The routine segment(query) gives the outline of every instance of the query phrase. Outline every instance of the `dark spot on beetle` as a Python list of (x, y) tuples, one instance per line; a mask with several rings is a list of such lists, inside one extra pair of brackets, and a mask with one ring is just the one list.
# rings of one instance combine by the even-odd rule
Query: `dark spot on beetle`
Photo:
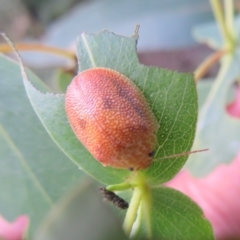
[(113, 106), (112, 100), (108, 97), (106, 95), (103, 99), (103, 105), (104, 109), (111, 109)]
[(115, 85), (119, 96), (128, 102), (132, 107), (135, 111), (140, 117), (145, 119), (146, 117), (145, 113), (142, 107), (142, 106), (137, 103), (135, 98), (132, 97), (129, 93), (129, 89), (126, 88), (121, 86), (118, 82), (114, 82)]
[(135, 126), (133, 125), (128, 125), (130, 126), (126, 126), (125, 129), (126, 129), (130, 132), (134, 133), (138, 132), (139, 136), (141, 134), (147, 133), (147, 129), (148, 130), (146, 126), (140, 125)]
[(128, 170), (130, 171), (134, 171), (134, 168), (133, 167), (129, 167)]
[(79, 126), (81, 129), (85, 129), (86, 127), (86, 120), (82, 119), (81, 118), (78, 122)]
[(155, 153), (154, 149), (153, 151), (149, 152), (148, 155), (150, 157), (154, 157)]

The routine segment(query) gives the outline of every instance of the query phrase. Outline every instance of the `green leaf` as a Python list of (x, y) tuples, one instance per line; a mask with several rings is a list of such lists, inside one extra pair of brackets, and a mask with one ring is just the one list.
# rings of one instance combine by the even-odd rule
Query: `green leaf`
[(206, 23), (195, 27), (193, 31), (193, 35), (194, 37), (198, 42), (207, 44), (209, 46), (214, 49), (220, 49), (223, 45), (223, 40), (220, 32), (218, 27), (217, 26), (215, 21), (214, 21), (210, 23)]
[(211, 88), (213, 84), (214, 79), (204, 79), (197, 83), (198, 102), (198, 108), (200, 109), (203, 105), (205, 102)]
[[(188, 169), (196, 176), (202, 177), (209, 173), (221, 163), (230, 163), (234, 158), (240, 147), (240, 124), (239, 120), (232, 117), (226, 112), (226, 106), (230, 99), (233, 98), (228, 96), (232, 94), (233, 84), (239, 76), (240, 72), (240, 52), (237, 48), (233, 56), (227, 56), (222, 59), (220, 71), (210, 90), (205, 102), (200, 110), (197, 131), (195, 141), (193, 147), (194, 149), (209, 148), (209, 151), (201, 154), (191, 155), (189, 160), (186, 165), (187, 170)], [(198, 41), (206, 43), (216, 49), (222, 48), (223, 43), (216, 23), (209, 23), (196, 27), (194, 31), (194, 35)], [(240, 16), (237, 16), (234, 21), (235, 29), (237, 38), (240, 39)]]
[[(82, 34), (78, 39), (77, 52), (80, 67), (79, 71), (94, 67), (105, 67), (113, 69), (125, 75), (130, 79), (142, 90), (150, 105), (160, 125), (159, 131), (157, 132), (158, 144), (156, 154), (156, 158), (162, 157), (184, 152), (190, 150), (193, 141), (197, 115), (197, 99), (195, 85), (192, 74), (183, 74), (154, 67), (146, 67), (139, 64), (136, 52), (136, 41), (135, 37), (129, 38), (115, 35), (107, 31), (104, 31), (95, 35)], [(68, 123), (64, 108), (64, 95), (43, 94), (38, 91), (27, 81), (24, 82), (31, 102), (40, 119), (54, 140), (65, 153), (77, 164), (92, 176), (98, 180), (106, 184), (113, 184), (122, 182), (129, 177), (129, 171), (104, 167), (94, 159), (75, 137)], [(173, 177), (185, 163), (187, 156), (154, 162), (149, 169), (145, 170), (145, 175), (151, 180), (152, 184), (158, 184), (166, 181)]]
[[(129, 0), (115, 1), (108, 0), (104, 1), (95, 1), (86, 3), (81, 3), (75, 6), (73, 11), (68, 12), (62, 17), (55, 20), (46, 30), (45, 35), (43, 39), (45, 44), (54, 46), (65, 47), (72, 44), (73, 40), (79, 33), (87, 30), (89, 32), (97, 32), (103, 29), (110, 29), (122, 34), (127, 34), (132, 33), (132, 29), (136, 23), (141, 23), (141, 41), (139, 42), (141, 50), (145, 49), (176, 48), (195, 44), (190, 35), (192, 27), (197, 24), (213, 20), (213, 16), (211, 10), (210, 5), (208, 0), (183, 0), (179, 1), (173, 0), (150, 0), (152, 1), (135, 0), (127, 1)], [(99, 12), (105, 18), (98, 18)], [(46, 57), (44, 61), (49, 61)], [(91, 12), (91, 17), (88, 16)], [(154, 31), (150, 28), (153, 27)]]
[(226, 56), (222, 62), (222, 68), (213, 85), (205, 102), (200, 111), (197, 132), (194, 144), (193, 149), (209, 148), (209, 151), (199, 154), (191, 155), (186, 165), (187, 168), (196, 176), (204, 176), (210, 172), (221, 163), (230, 163), (240, 148), (240, 121), (237, 119), (230, 116), (226, 111), (226, 107), (230, 90), (232, 91), (232, 85), (240, 74), (240, 51), (233, 56)]
[[(10, 221), (14, 220), (19, 214), (27, 214), (30, 218), (30, 235), (54, 203), (61, 196), (78, 180), (84, 174), (76, 168), (73, 164), (68, 161), (66, 157), (52, 141), (46, 132), (33, 110), (25, 91), (23, 84), (19, 66), (14, 62), (7, 58), (0, 55), (0, 194), (0, 214)], [(36, 78), (33, 74), (29, 73), (32, 80), (41, 90), (47, 90), (45, 86), (40, 82)]]
[(66, 92), (67, 86), (69, 85), (73, 78), (74, 77), (72, 73), (65, 71), (61, 69), (57, 70), (57, 71), (55, 75), (57, 76), (55, 76), (57, 88), (58, 88), (59, 92), (63, 93)]
[[(201, 109), (201, 108), (204, 104), (205, 103), (209, 93), (210, 92), (212, 87), (214, 84), (214, 79), (209, 78), (207, 79), (203, 79), (199, 82), (197, 84), (198, 102), (198, 108)], [(236, 86), (232, 85), (227, 93), (227, 103), (231, 103), (234, 99), (235, 87)]]
[(59, 201), (57, 205), (53, 208), (36, 233), (34, 240), (56, 240), (77, 239), (86, 240), (95, 239), (102, 240), (111, 239), (122, 240), (127, 239), (123, 232), (121, 224), (116, 213), (109, 208), (109, 202), (103, 202), (102, 197), (99, 193), (98, 187), (87, 179), (75, 188), (66, 196)]
[[(206, 43), (206, 44), (214, 49), (219, 49), (223, 47), (223, 40), (218, 26), (216, 22), (214, 22), (216, 21), (212, 22), (196, 26), (193, 31), (194, 38), (199, 42), (202, 43)], [(238, 15), (234, 20), (234, 28), (236, 31), (236, 33), (237, 39), (240, 39), (240, 30), (239, 32), (240, 26), (240, 16)]]
[(170, 240), (179, 239), (190, 240), (194, 239), (203, 240), (207, 240), (214, 239), (212, 229), (210, 223), (204, 217), (202, 210), (190, 199), (184, 195), (180, 192), (173, 189), (164, 187), (156, 188), (151, 190), (152, 198), (152, 202), (150, 219), (151, 229), (149, 230), (147, 225), (143, 213), (140, 222), (142, 228), (140, 228), (139, 236), (145, 236), (149, 235), (149, 231), (153, 238), (154, 239), (172, 239)]

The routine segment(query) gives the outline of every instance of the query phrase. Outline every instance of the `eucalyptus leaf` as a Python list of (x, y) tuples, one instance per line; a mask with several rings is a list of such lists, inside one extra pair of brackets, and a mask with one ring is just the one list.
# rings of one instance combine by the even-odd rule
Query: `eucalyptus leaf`
[(206, 100), (200, 111), (196, 136), (193, 148), (196, 149), (209, 148), (209, 151), (199, 154), (191, 155), (186, 165), (187, 168), (196, 176), (202, 177), (209, 173), (221, 163), (230, 163), (234, 158), (240, 147), (240, 120), (232, 117), (226, 112), (226, 106), (228, 102), (228, 96), (230, 91), (232, 91), (232, 86), (240, 73), (240, 53), (239, 51), (233, 56), (228, 56), (224, 57), (221, 70), (212, 86), (212, 87)]
[(152, 200), (151, 213), (150, 215), (151, 229), (148, 229), (148, 224), (147, 226), (143, 213), (140, 221), (142, 226), (138, 234), (140, 236), (146, 236), (151, 235), (153, 239), (166, 239), (177, 240), (181, 239), (188, 240), (196, 239), (201, 240), (207, 240), (214, 239), (212, 229), (210, 224), (203, 214), (202, 210), (190, 199), (186, 196), (180, 192), (170, 188), (164, 187), (156, 188), (151, 190)]
[[(18, 216), (22, 214), (28, 215), (30, 219), (30, 236), (39, 223), (57, 200), (69, 190), (84, 174), (74, 166), (53, 142), (41, 124), (32, 107), (26, 94), (22, 80), (19, 65), (8, 58), (0, 55), (0, 194), (0, 214), (9, 221), (13, 221)], [(29, 72), (29, 76), (34, 84), (43, 91), (48, 90), (42, 82)]]
[[(172, 48), (187, 46), (195, 44), (190, 35), (192, 27), (198, 23), (205, 22), (212, 20), (213, 18), (209, 2), (208, 0), (183, 0), (179, 1), (173, 0), (153, 0), (149, 1), (141, 0), (133, 0), (130, 2), (126, 0), (119, 1), (106, 0), (102, 1), (94, 1), (82, 4), (76, 5), (74, 9), (61, 18), (56, 20), (49, 26), (43, 39), (46, 44), (62, 47), (69, 46), (77, 35), (81, 32), (87, 30), (91, 32), (96, 32), (103, 29), (107, 29), (114, 30), (121, 34), (132, 34), (132, 29), (136, 23), (141, 24), (141, 39), (139, 47), (143, 50), (149, 49)], [(88, 16), (91, 12), (91, 17)], [(105, 17), (98, 17), (100, 15)]]
[(54, 82), (56, 82), (56, 86), (58, 89), (60, 93), (62, 93), (66, 92), (67, 86), (69, 85), (73, 78), (74, 77), (73, 74), (60, 69), (61, 70), (58, 70), (55, 77), (56, 81)]
[(102, 197), (99, 193), (98, 188), (95, 184), (88, 179), (86, 180), (70, 191), (68, 195), (61, 199), (48, 215), (36, 233), (34, 240), (64, 240), (68, 239), (75, 240), (90, 240), (94, 239), (103, 240), (109, 239), (120, 240), (128, 239), (123, 232), (121, 224), (116, 213), (109, 208), (109, 202), (103, 202)]
[[(79, 63), (79, 72), (92, 67), (105, 67), (113, 69), (125, 75), (130, 79), (142, 90), (150, 105), (160, 125), (159, 131), (157, 132), (158, 144), (155, 157), (157, 159), (162, 157), (189, 151), (192, 145), (194, 136), (197, 116), (197, 97), (195, 85), (192, 74), (183, 74), (154, 67), (146, 67), (139, 64), (136, 52), (136, 41), (135, 37), (128, 38), (116, 35), (107, 31), (104, 31), (98, 34), (83, 34), (79, 37), (77, 45), (77, 52)], [(81, 144), (74, 135), (68, 123), (64, 107), (64, 95), (44, 94), (38, 91), (25, 79), (24, 83), (29, 97), (32, 104), (43, 124), (54, 140), (63, 151), (77, 164), (83, 169), (99, 181), (108, 184), (121, 183), (129, 177), (129, 171), (104, 167), (94, 159), (91, 155)], [(176, 174), (186, 161), (187, 156), (183, 156), (161, 161), (156, 161), (145, 171), (145, 175), (149, 178), (152, 184), (158, 184), (166, 181), (170, 179)]]
[[(220, 164), (222, 163), (226, 164), (231, 162), (238, 151), (240, 147), (240, 121), (237, 119), (230, 116), (226, 111), (226, 106), (233, 97), (232, 88), (234, 83), (239, 76), (240, 72), (240, 51), (236, 47), (234, 55), (229, 54), (222, 59), (220, 72), (213, 83), (208, 95), (200, 110), (196, 136), (193, 148), (199, 149), (204, 148), (209, 148), (209, 151), (201, 154), (201, 156), (197, 155), (192, 155), (186, 165), (186, 166), (195, 176), (202, 177), (209, 173)], [(206, 43), (216, 49), (222, 48), (223, 42), (218, 27), (216, 23), (209, 23), (201, 26), (197, 26), (194, 31), (194, 35), (198, 41)], [(234, 27), (236, 36), (239, 43), (240, 33), (240, 18), (238, 14), (234, 21)]]
[[(194, 37), (198, 42), (202, 43), (206, 43), (206, 44), (214, 49), (221, 49), (223, 46), (223, 39), (220, 32), (219, 28), (216, 22), (215, 21), (213, 22), (205, 23), (194, 27), (193, 34)], [(239, 43), (240, 35), (240, 15), (237, 15), (234, 20), (234, 27), (236, 36)]]
[(206, 99), (213, 84), (213, 79), (204, 79), (197, 83), (198, 102), (198, 108), (200, 109), (206, 100)]
[[(204, 104), (205, 103), (209, 93), (210, 92), (212, 87), (214, 84), (214, 79), (210, 78), (206, 79), (203, 79), (199, 82), (197, 84), (198, 102), (198, 108), (201, 109), (201, 108)], [(234, 99), (235, 87), (236, 86), (232, 85), (227, 93), (227, 100), (226, 98), (227, 103), (231, 103)]]
[[(97, 32), (104, 29), (113, 30), (122, 35), (131, 35), (134, 27), (138, 22), (141, 26), (140, 30), (141, 36), (138, 47), (140, 51), (146, 51), (160, 49), (170, 49), (187, 47), (197, 45), (191, 35), (192, 28), (197, 24), (213, 20), (213, 16), (210, 5), (209, 0), (152, 0), (148, 1), (144, 0), (123, 0), (119, 1), (113, 0), (104, 0), (102, 1), (88, 1), (77, 4), (69, 11), (64, 15), (54, 21), (49, 25), (41, 38), (43, 44), (53, 46), (57, 46), (61, 48), (67, 48), (72, 45), (74, 40), (78, 34), (84, 31), (93, 32)], [(29, 53), (22, 55), (25, 63), (38, 66), (50, 66), (54, 63), (59, 62), (62, 66), (63, 62), (57, 57), (47, 55), (29, 56)], [(51, 3), (49, 8), (51, 9)]]

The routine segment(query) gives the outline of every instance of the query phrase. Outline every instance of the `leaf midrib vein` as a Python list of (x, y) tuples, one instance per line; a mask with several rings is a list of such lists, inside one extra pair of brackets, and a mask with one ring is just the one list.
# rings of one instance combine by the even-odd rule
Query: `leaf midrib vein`
[(53, 204), (53, 202), (49, 195), (47, 193), (44, 188), (34, 174), (32, 170), (29, 166), (19, 150), (12, 139), (11, 139), (9, 135), (4, 129), (2, 125), (0, 123), (0, 132), (7, 143), (13, 151), (17, 157), (23, 167), (29, 175), (33, 182), (37, 188), (42, 194), (42, 195), (47, 202), (51, 205)]
[[(174, 209), (174, 213), (180, 216), (181, 218), (186, 220), (186, 223), (187, 221), (189, 225), (191, 225), (195, 230), (196, 228), (199, 233), (198, 229), (200, 228), (196, 227), (196, 225), (192, 223), (192, 221), (188, 219), (188, 218), (183, 215), (185, 214), (182, 214), (179, 212), (175, 210)], [(171, 206), (165, 204), (161, 202), (158, 203), (163, 206), (164, 206), (164, 208), (172, 210)], [(168, 221), (169, 221), (169, 224), (170, 222), (172, 226), (175, 226), (173, 227), (181, 232), (180, 230), (165, 217), (163, 216), (165, 215), (161, 214), (161, 217), (163, 217)], [(201, 233), (203, 233), (202, 231)]]
[[(172, 126), (165, 140), (162, 144), (162, 146), (164, 145), (167, 140), (169, 136), (172, 132), (173, 129), (175, 125), (177, 120), (182, 108), (183, 104), (183, 99), (184, 101), (187, 85), (187, 81), (184, 82), (186, 83), (185, 86), (183, 96), (181, 102), (181, 104), (178, 110), (173, 124), (172, 125)], [(171, 165), (170, 163), (169, 166), (165, 168), (163, 172), (161, 173), (163, 176), (164, 172), (168, 171), (169, 167), (170, 169), (171, 167), (173, 163), (173, 161)], [(158, 151), (160, 147), (161, 149), (161, 146), (159, 146)]]

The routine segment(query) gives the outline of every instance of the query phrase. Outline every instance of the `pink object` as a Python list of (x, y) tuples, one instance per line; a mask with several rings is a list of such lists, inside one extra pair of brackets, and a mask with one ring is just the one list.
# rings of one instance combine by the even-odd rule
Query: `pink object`
[(29, 220), (28, 216), (24, 215), (22, 215), (17, 218), (16, 218), (14, 222), (10, 222), (6, 221), (0, 214), (0, 238), (2, 238), (5, 240), (22, 240), (24, 237), (27, 230), (29, 224)]
[(235, 100), (227, 106), (227, 110), (230, 115), (235, 117), (240, 118), (240, 87), (238, 87), (237, 89), (236, 87), (235, 94)]
[(240, 152), (235, 160), (229, 165), (221, 165), (217, 168), (208, 176), (203, 179), (195, 179), (186, 171), (181, 172), (172, 180), (166, 186), (172, 187), (186, 194), (198, 204), (202, 209), (206, 218), (211, 221), (216, 239), (235, 237), (240, 237), (240, 200), (239, 202), (240, 194)]
[[(172, 180), (165, 185), (172, 187), (186, 194), (198, 204), (202, 209), (206, 218), (209, 219), (212, 225), (216, 239), (228, 239), (232, 238), (236, 239), (240, 239), (240, 164), (240, 150), (233, 162), (229, 165), (219, 165), (213, 172), (203, 179), (195, 179), (186, 171), (181, 172)], [(230, 115), (235, 117), (240, 118), (240, 88), (237, 88), (234, 102), (228, 105), (226, 109)]]
[[(234, 161), (229, 165), (221, 165), (217, 168), (208, 176), (203, 179), (194, 179), (189, 173), (185, 171), (180, 172), (175, 178), (166, 184), (167, 186), (172, 187), (184, 193), (198, 203), (203, 210), (205, 217), (211, 221), (216, 239), (231, 238), (240, 239), (240, 200), (239, 202), (240, 194), (240, 151)], [(22, 240), (27, 230), (29, 223), (29, 219), (27, 216), (23, 215), (19, 217), (12, 223), (7, 222), (0, 214), (0, 238), (4, 238), (4, 240)], [(235, 101), (227, 106), (228, 113), (236, 117), (240, 118), (240, 87), (236, 91), (236, 97)]]

